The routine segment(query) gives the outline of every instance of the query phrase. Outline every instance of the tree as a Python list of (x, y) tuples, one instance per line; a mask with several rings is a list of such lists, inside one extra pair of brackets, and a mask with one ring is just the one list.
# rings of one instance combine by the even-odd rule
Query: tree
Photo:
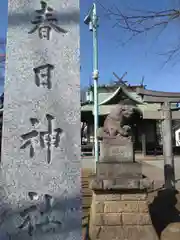
[[(160, 29), (158, 36), (166, 29), (172, 24), (174, 24), (180, 20), (180, 8), (178, 9), (169, 9), (162, 11), (149, 11), (135, 10), (131, 10), (129, 14), (122, 12), (117, 6), (113, 9), (107, 8), (99, 2), (99, 3), (104, 10), (105, 10), (106, 14), (109, 18), (114, 18), (115, 22), (114, 26), (117, 26), (121, 28), (130, 33), (130, 36), (127, 41), (122, 44), (126, 44), (135, 37), (139, 36), (139, 35), (147, 33), (158, 28)], [(161, 55), (166, 55), (167, 58), (165, 62), (166, 63), (176, 57), (180, 54), (180, 41), (178, 41), (178, 42), (174, 47), (163, 54)]]

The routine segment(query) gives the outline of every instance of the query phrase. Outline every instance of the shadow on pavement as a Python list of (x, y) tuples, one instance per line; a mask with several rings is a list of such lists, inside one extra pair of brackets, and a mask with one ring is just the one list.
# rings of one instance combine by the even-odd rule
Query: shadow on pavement
[(166, 190), (164, 189), (159, 191), (156, 197), (154, 198), (153, 202), (149, 205), (149, 209), (153, 225), (159, 237), (164, 229), (171, 223), (178, 222), (180, 222), (180, 202), (178, 198), (180, 198), (180, 193), (176, 190)]

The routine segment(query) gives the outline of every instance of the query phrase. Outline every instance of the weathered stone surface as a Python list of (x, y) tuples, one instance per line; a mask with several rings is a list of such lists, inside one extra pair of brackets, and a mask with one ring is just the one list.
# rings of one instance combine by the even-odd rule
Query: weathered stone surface
[(117, 137), (118, 138), (104, 138), (102, 142), (101, 143), (101, 154), (100, 161), (105, 162), (109, 161), (112, 162), (133, 162), (134, 160), (134, 155), (133, 144), (131, 140), (127, 141), (129, 140), (124, 141), (121, 139)]
[(94, 178), (90, 183), (89, 187), (91, 188), (89, 189), (99, 190), (103, 189), (103, 180), (102, 179)]
[(138, 204), (139, 212), (149, 212), (148, 202), (146, 201), (139, 201)]
[(90, 234), (91, 239), (94, 240), (102, 240), (100, 239), (107, 240), (111, 239), (114, 240), (157, 240), (159, 239), (153, 227), (151, 226), (107, 226), (97, 227), (93, 226), (91, 229)]
[(99, 239), (99, 240), (103, 239), (104, 240), (111, 240), (109, 239), (115, 240), (119, 240), (117, 239), (121, 240), (124, 239), (124, 234), (123, 227), (121, 226), (105, 226), (99, 227), (97, 228), (96, 226), (92, 226), (90, 229), (90, 238), (93, 240)]
[(91, 220), (93, 224), (93, 225), (97, 226), (101, 226), (104, 225), (104, 217), (103, 219), (104, 215), (103, 213), (99, 213), (97, 214), (93, 213), (92, 215), (91, 213)]
[(133, 104), (132, 106), (130, 100), (126, 100), (116, 105), (110, 112), (106, 118), (104, 122), (103, 128), (101, 130), (98, 135), (100, 139), (117, 137), (118, 138), (122, 140), (128, 141), (132, 136), (132, 128), (131, 130), (132, 125), (132, 121), (131, 121), (137, 109)]
[(115, 185), (114, 184), (113, 189), (128, 189), (126, 190), (131, 189), (140, 189), (140, 180), (135, 178), (118, 178), (117, 180), (116, 178)]
[(108, 180), (102, 180), (103, 184), (103, 189), (106, 189), (104, 190), (109, 189), (113, 189), (113, 188), (116, 184), (116, 180), (110, 179), (106, 179)]
[(99, 234), (101, 230), (101, 226), (97, 226), (90, 224), (89, 229), (89, 233), (90, 239), (94, 240), (95, 239), (99, 239)]
[(157, 240), (159, 239), (156, 232), (155, 231), (153, 227), (154, 226), (124, 226), (123, 231), (124, 229), (124, 234), (125, 238), (123, 240), (127, 239), (130, 240)]
[(96, 166), (97, 166), (97, 170), (96, 173), (98, 177), (104, 179), (119, 178), (119, 177), (123, 178), (123, 176), (126, 177), (134, 177), (134, 178), (138, 177), (138, 178), (142, 177), (142, 164), (138, 163), (127, 162), (121, 163), (112, 163), (110, 162), (106, 163), (102, 162), (98, 162)]
[(106, 194), (108, 193), (106, 193), (102, 194), (104, 193), (99, 194), (93, 193), (93, 199), (96, 201), (104, 201), (102, 202), (107, 201), (117, 201), (121, 200), (121, 194), (119, 193), (113, 193), (115, 194), (111, 193)]
[(139, 205), (137, 201), (119, 201), (115, 202), (113, 201), (111, 202), (105, 202), (104, 205), (105, 205), (104, 208), (104, 212), (109, 213), (114, 213), (118, 212), (116, 213), (127, 212), (138, 212), (139, 210)]
[(101, 225), (107, 225), (111, 226), (112, 224), (112, 226), (121, 225), (122, 223), (122, 215), (119, 213), (107, 213), (103, 214), (103, 224)]
[(108, 225), (110, 226), (117, 225), (121, 225), (122, 223), (122, 218), (120, 213), (104, 213), (106, 214), (100, 213), (95, 214), (91, 215), (91, 217), (93, 225), (100, 226)]
[(114, 201), (109, 201), (104, 203), (104, 212), (111, 213), (129, 212), (141, 212), (148, 213), (149, 209), (148, 210), (148, 205), (146, 201)]
[[(5, 191), (1, 200), (0, 212), (6, 209), (8, 213), (0, 227), (0, 234), (6, 232), (12, 240), (48, 240), (71, 239), (78, 240), (82, 238), (81, 196), (80, 192), (81, 188), (80, 175), (81, 168), (80, 155), (80, 136), (79, 132), (80, 126), (79, 74), (79, 61), (76, 55), (79, 42), (79, 2), (72, 0), (51, 0), (47, 1), (49, 8), (39, 0), (9, 0), (8, 21), (6, 74), (5, 85), (3, 121), (3, 132), (0, 182)], [(50, 22), (47, 27), (48, 18), (45, 24), (43, 19), (47, 17), (46, 13), (50, 10), (58, 22), (53, 23), (61, 28), (53, 28)], [(50, 27), (51, 29), (49, 39), (45, 35)], [(38, 20), (33, 21), (36, 15), (40, 15)]]
[(180, 223), (178, 222), (174, 222), (176, 223), (171, 223), (165, 228), (161, 234), (160, 240), (179, 240), (180, 238)]
[[(146, 200), (147, 194), (114, 194), (96, 194), (94, 191), (93, 196), (90, 221), (90, 227), (89, 231), (90, 235), (90, 239), (95, 240), (110, 240), (108, 239), (117, 240), (158, 240), (157, 233), (156, 233), (152, 224), (148, 209), (148, 205)], [(102, 206), (104, 206), (104, 211), (100, 213), (95, 212), (95, 206), (97, 203), (97, 211), (102, 211)], [(128, 200), (122, 200), (122, 196), (125, 199), (130, 199)], [(98, 200), (98, 202), (95, 202), (95, 199)]]
[(124, 225), (145, 225), (152, 224), (150, 216), (148, 213), (122, 213), (122, 221)]
[(122, 200), (146, 200), (147, 198), (147, 194), (141, 193), (137, 193), (133, 194), (130, 193), (126, 194), (122, 194), (121, 197)]
[(96, 213), (103, 213), (104, 211), (104, 203), (102, 202), (98, 202), (94, 201), (92, 205), (92, 207)]
[(90, 188), (95, 191), (102, 190), (108, 191), (111, 190), (111, 191), (113, 190), (117, 191), (117, 190), (122, 192), (125, 191), (137, 190), (137, 191), (150, 189), (146, 187), (148, 186), (141, 185), (141, 179), (135, 178), (125, 178), (107, 179), (103, 179), (95, 178), (91, 181), (90, 186)]
[(149, 190), (154, 188), (154, 181), (151, 180), (147, 178), (144, 178), (140, 180), (140, 189), (149, 189)]

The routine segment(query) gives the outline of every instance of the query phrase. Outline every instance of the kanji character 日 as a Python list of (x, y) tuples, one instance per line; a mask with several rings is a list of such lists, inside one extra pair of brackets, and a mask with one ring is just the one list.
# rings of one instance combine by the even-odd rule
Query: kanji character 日
[(52, 85), (51, 80), (51, 72), (54, 68), (54, 66), (50, 64), (44, 64), (46, 65), (42, 65), (33, 69), (35, 74), (35, 84), (39, 87), (48, 87), (46, 88), (51, 89)]

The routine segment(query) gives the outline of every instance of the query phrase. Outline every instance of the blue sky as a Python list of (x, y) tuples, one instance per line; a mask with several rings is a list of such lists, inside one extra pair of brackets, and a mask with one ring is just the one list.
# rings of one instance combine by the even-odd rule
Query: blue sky
[[(141, 36), (131, 41), (123, 48), (119, 41), (124, 41), (129, 35), (119, 28), (113, 28), (115, 21), (114, 19), (108, 19), (105, 15), (105, 10), (97, 3), (97, 8), (100, 24), (98, 31), (99, 53), (99, 67), (100, 75), (99, 84), (107, 83), (111, 80), (116, 80), (113, 76), (113, 71), (121, 77), (127, 70), (128, 74), (124, 79), (125, 80), (132, 84), (139, 84), (143, 75), (145, 78), (145, 83), (149, 89), (154, 89), (166, 91), (180, 91), (180, 67), (179, 69), (180, 62), (175, 60), (176, 65), (174, 67), (172, 61), (162, 69), (162, 66), (166, 58), (158, 53), (163, 53), (173, 47), (178, 41), (180, 37), (179, 27), (175, 24), (168, 27), (166, 31), (155, 41), (158, 31), (151, 32), (146, 36)], [(80, 0), (80, 43), (81, 65), (81, 86), (87, 86), (91, 80), (92, 70), (92, 33), (88, 31), (88, 26), (83, 23), (84, 16), (85, 16), (94, 1), (91, 0)], [(170, 8), (180, 7), (180, 0), (160, 0), (156, 1), (132, 0), (108, 0), (110, 1), (99, 0), (106, 8), (113, 8), (115, 5), (123, 11), (127, 12), (129, 8), (135, 9), (152, 10), (162, 10)], [(0, 9), (0, 38), (6, 36), (7, 26), (7, 0), (1, 0)], [(2, 90), (2, 84), (0, 84), (0, 93)]]
[(6, 36), (7, 28), (7, 17), (8, 1), (6, 0), (1, 0), (0, 7), (0, 37), (4, 37)]
[[(112, 73), (115, 72), (118, 76), (122, 76), (127, 71), (128, 73), (124, 79), (125, 80), (132, 84), (139, 84), (143, 75), (145, 78), (145, 83), (149, 89), (168, 91), (180, 91), (180, 60), (179, 62), (175, 59), (163, 68), (162, 67), (168, 56), (159, 55), (173, 48), (177, 43), (180, 38), (180, 32), (177, 34), (177, 28), (180, 28), (175, 24), (173, 24), (166, 29), (160, 37), (156, 41), (156, 37), (160, 29), (149, 33), (147, 36), (141, 36), (131, 41), (124, 47), (118, 42), (121, 40), (123, 41), (131, 36), (121, 29), (111, 27), (115, 24), (115, 19), (108, 19), (103, 8), (97, 3), (97, 8), (100, 24), (98, 31), (99, 51), (99, 69), (100, 75), (99, 84), (107, 83), (111, 80), (116, 80)], [(83, 23), (84, 17), (88, 11), (93, 1), (89, 0), (81, 0), (80, 3), (81, 15), (80, 19), (81, 39), (81, 86), (85, 86), (89, 84), (91, 78), (92, 68), (92, 33), (88, 31), (88, 26)], [(129, 8), (141, 10), (159, 10), (159, 11), (180, 7), (180, 0), (160, 0), (156, 1), (132, 0), (108, 0), (110, 1), (99, 0), (105, 7), (113, 9), (115, 4), (122, 12), (127, 12)]]
[[(0, 39), (2, 38), (6, 38), (7, 26), (7, 20), (8, 16), (7, 18), (8, 1), (6, 0), (1, 0), (0, 7)], [(4, 82), (0, 81), (0, 93), (2, 93), (3, 92)], [(4, 68), (0, 68), (0, 74), (4, 75)], [(0, 50), (0, 54), (1, 53), (5, 52), (4, 46), (3, 49), (1, 46)]]

